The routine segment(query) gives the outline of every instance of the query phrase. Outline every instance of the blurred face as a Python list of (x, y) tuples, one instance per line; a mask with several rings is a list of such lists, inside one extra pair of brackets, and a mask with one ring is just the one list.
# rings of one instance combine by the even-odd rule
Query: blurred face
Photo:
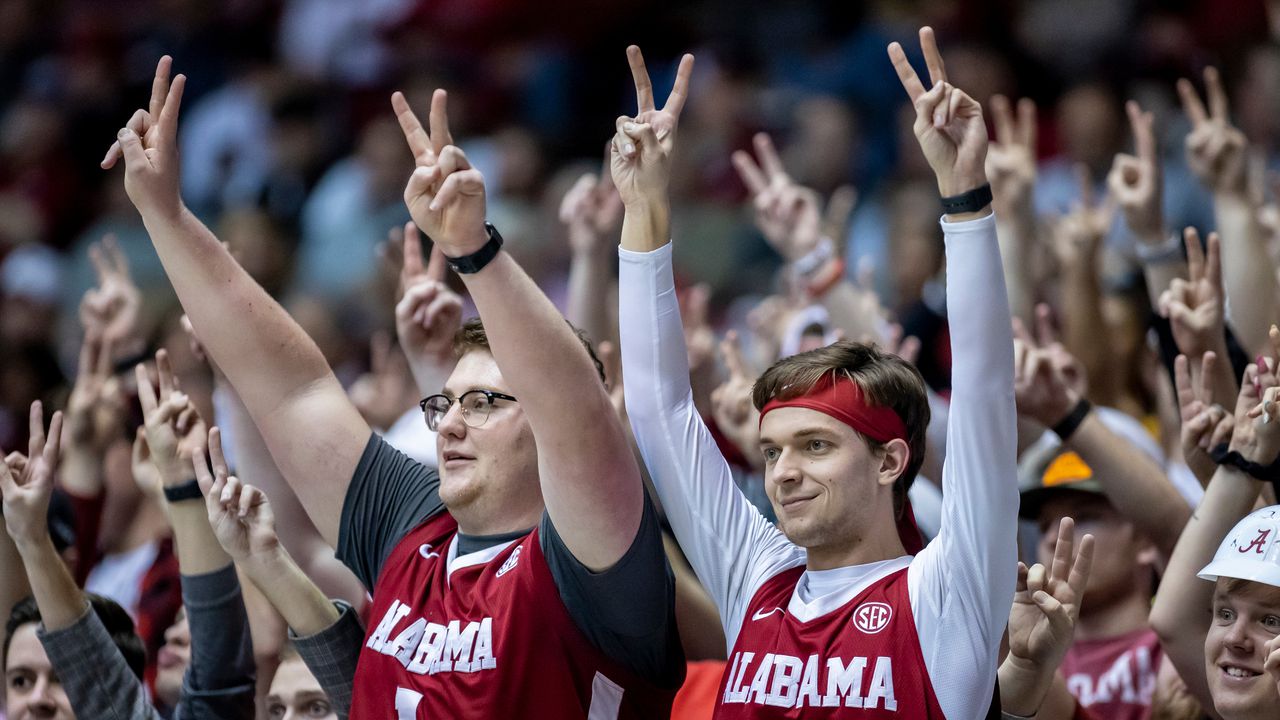
[(784, 407), (766, 413), (761, 429), (760, 447), (765, 461), (765, 485), (782, 530), (791, 541), (810, 550), (811, 559), (815, 550), (839, 551), (857, 545), (872, 529), (877, 515), (892, 516), (892, 482), (897, 473), (883, 473), (884, 467), (898, 462), (897, 457), (885, 458), (885, 450), (873, 451), (863, 437), (839, 420), (807, 408)]
[(165, 633), (165, 643), (158, 652), (156, 661), (158, 668), (155, 681), (156, 696), (168, 707), (176, 707), (181, 694), (183, 679), (190, 660), (190, 633), (185, 611), (181, 611), (177, 620)]
[(1210, 690), (1216, 708), (1224, 720), (1245, 720), (1274, 718), (1280, 699), (1275, 680), (1264, 670), (1266, 644), (1280, 633), (1280, 588), (1256, 582), (1240, 582), (1221, 577), (1217, 583), (1213, 605), (1213, 619), (1205, 642), (1206, 670)]
[(1136, 594), (1147, 592), (1148, 574), (1141, 571), (1144, 564), (1154, 561), (1153, 549), (1103, 496), (1086, 492), (1064, 491), (1049, 498), (1042, 506), (1039, 518), (1041, 537), (1037, 550), (1037, 560), (1048, 568), (1051, 564), (1061, 518), (1069, 516), (1075, 520), (1077, 539), (1087, 533), (1095, 536), (1097, 548), (1080, 613), (1085, 615), (1105, 609)]
[(73, 720), (75, 716), (68, 699), (36, 635), (37, 623), (29, 623), (19, 627), (14, 633), (6, 659), (5, 686), (6, 708), (9, 720)]
[(281, 663), (274, 675), (266, 701), (268, 717), (274, 720), (288, 720), (337, 718), (336, 712), (332, 709), (327, 695), (301, 659), (295, 656)]
[[(476, 427), (467, 426), (456, 401), (440, 421), (437, 438), (441, 498), (466, 533), (491, 534), (531, 527), (541, 514), (543, 505), (538, 479), (537, 456), (532, 430), (517, 401), (495, 400), (483, 425)], [(466, 392), (479, 389), (512, 395), (491, 355), (483, 351), (472, 351), (461, 357), (442, 392), (454, 399)]]

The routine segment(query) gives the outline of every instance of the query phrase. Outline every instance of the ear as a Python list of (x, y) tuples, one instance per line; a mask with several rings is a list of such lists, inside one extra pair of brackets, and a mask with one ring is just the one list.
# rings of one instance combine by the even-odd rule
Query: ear
[(881, 461), (877, 481), (881, 486), (891, 486), (906, 470), (910, 456), (908, 445), (904, 440), (895, 438), (884, 444), (881, 449)]

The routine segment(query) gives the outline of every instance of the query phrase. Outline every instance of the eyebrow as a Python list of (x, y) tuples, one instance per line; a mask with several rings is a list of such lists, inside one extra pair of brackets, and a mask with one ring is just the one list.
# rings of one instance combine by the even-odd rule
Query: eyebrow
[[(797, 439), (803, 439), (820, 435), (830, 437), (834, 434), (831, 430), (824, 428), (813, 427), (815, 428), (806, 428), (791, 434), (790, 438)], [(771, 437), (761, 436), (760, 440), (760, 444), (778, 444)]]

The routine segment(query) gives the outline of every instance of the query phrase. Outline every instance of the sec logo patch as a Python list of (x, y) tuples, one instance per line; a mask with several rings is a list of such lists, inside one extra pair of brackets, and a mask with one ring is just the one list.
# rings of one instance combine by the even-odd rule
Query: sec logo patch
[(892, 608), (887, 604), (880, 602), (868, 602), (859, 606), (854, 612), (853, 621), (856, 628), (867, 634), (876, 634), (883, 630), (889, 623), (892, 617)]

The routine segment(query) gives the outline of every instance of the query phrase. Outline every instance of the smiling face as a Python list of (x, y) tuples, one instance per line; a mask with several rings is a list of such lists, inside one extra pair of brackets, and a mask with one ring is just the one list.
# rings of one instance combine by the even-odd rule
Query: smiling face
[[(538, 478), (537, 454), (532, 430), (518, 402), (498, 399), (494, 402), (487, 419), (480, 427), (467, 426), (456, 401), (440, 420), (437, 437), (441, 498), (464, 532), (472, 534), (493, 534), (532, 527), (541, 515), (543, 504)], [(513, 395), (490, 353), (474, 349), (460, 358), (443, 391), (449, 398), (456, 398), (466, 392), (479, 389)]]
[(32, 622), (20, 626), (14, 631), (5, 661), (5, 689), (6, 707), (9, 720), (74, 720), (75, 716), (65, 693), (36, 634), (37, 623)]
[(765, 485), (782, 530), (791, 541), (807, 549), (812, 569), (845, 564), (838, 559), (870, 538), (897, 537), (893, 519), (893, 481), (905, 467), (906, 443), (895, 439), (879, 449), (872, 449), (865, 438), (840, 421), (810, 408), (784, 407), (767, 412), (761, 426), (760, 448), (765, 460)]
[(1213, 619), (1205, 640), (1206, 670), (1211, 694), (1216, 708), (1225, 720), (1246, 720), (1274, 718), (1280, 699), (1275, 679), (1264, 671), (1267, 643), (1280, 634), (1280, 588), (1262, 583), (1221, 578), (1217, 582), (1213, 604)]

